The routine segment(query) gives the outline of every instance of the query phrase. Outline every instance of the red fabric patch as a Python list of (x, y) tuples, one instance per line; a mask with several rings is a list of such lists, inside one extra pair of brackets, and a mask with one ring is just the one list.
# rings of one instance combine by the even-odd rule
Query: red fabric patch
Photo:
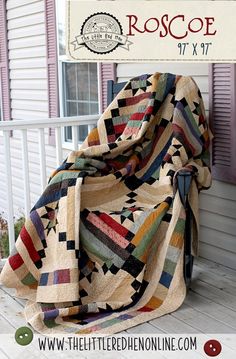
[(205, 123), (205, 119), (203, 115), (201, 114), (199, 117), (199, 124), (204, 124)]
[(111, 167), (116, 170), (119, 170), (123, 168), (125, 164), (122, 162), (116, 161), (112, 159), (113, 160), (107, 160), (107, 164)]
[(142, 99), (149, 98), (151, 94), (152, 93), (145, 93), (147, 92), (143, 93), (137, 96), (131, 97), (126, 99), (126, 106), (134, 105), (135, 104), (139, 103)]
[(125, 122), (124, 124), (115, 125), (114, 128), (116, 134), (118, 134), (122, 133), (124, 129), (126, 126)]
[(145, 312), (149, 312), (153, 311), (153, 309), (148, 307), (144, 307), (146, 306), (143, 307), (139, 309), (138, 310), (138, 311)]
[(130, 118), (130, 120), (141, 121), (143, 119), (144, 113), (134, 113)]
[(130, 210), (128, 211), (134, 212), (139, 209), (136, 207), (131, 207), (127, 209)]
[(101, 213), (99, 216), (100, 219), (108, 225), (115, 231), (119, 234), (124, 237), (127, 235), (128, 231), (128, 230), (117, 222), (111, 217), (104, 213)]
[(59, 284), (66, 283), (70, 283), (70, 273), (69, 269), (65, 269), (63, 270), (59, 270), (55, 273), (57, 273), (57, 283)]
[(100, 145), (100, 141), (98, 140), (93, 140), (92, 142), (92, 140), (88, 142), (88, 144), (89, 146)]
[(113, 135), (109, 135), (107, 136), (108, 142), (109, 143), (115, 142), (116, 141), (116, 137), (114, 133)]
[(168, 153), (164, 156), (163, 160), (167, 162), (171, 159), (171, 155)]
[(146, 109), (145, 114), (152, 114), (153, 112), (153, 106), (150, 106)]
[(19, 253), (18, 253), (10, 257), (9, 258), (9, 263), (13, 270), (16, 270), (17, 269), (24, 263), (22, 258)]
[(48, 211), (48, 216), (49, 220), (53, 220), (55, 217), (55, 211), (54, 210), (49, 212)]
[(41, 259), (38, 253), (35, 248), (31, 238), (27, 231), (25, 227), (23, 227), (20, 233), (20, 236), (22, 241), (27, 249), (28, 252), (33, 262), (36, 262)]

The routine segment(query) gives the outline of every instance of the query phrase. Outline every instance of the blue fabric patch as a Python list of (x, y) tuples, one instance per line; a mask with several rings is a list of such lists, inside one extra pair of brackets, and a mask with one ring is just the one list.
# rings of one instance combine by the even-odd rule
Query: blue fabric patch
[(155, 159), (148, 169), (140, 179), (145, 182), (146, 181), (150, 178), (155, 171), (159, 168), (168, 149), (170, 145), (172, 140), (172, 135), (171, 137), (166, 144), (162, 150), (159, 154)]
[(59, 284), (58, 281), (58, 271), (55, 271), (54, 274), (53, 280), (53, 284)]
[(164, 271), (163, 271), (159, 282), (166, 287), (169, 288), (170, 285), (173, 277), (172, 276), (172, 275)]
[(59, 313), (59, 310), (57, 309), (52, 309), (54, 310), (50, 310), (46, 312), (44, 312), (44, 320), (54, 319), (58, 317)]
[(42, 286), (43, 286), (47, 285), (48, 279), (48, 277), (49, 273), (42, 273), (40, 279), (39, 285)]

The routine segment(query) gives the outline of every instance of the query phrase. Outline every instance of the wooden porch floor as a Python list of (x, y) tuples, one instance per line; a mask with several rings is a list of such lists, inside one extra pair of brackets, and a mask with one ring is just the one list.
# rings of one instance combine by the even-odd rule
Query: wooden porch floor
[[(174, 334), (185, 333), (189, 334), (194, 333), (221, 333), (223, 334), (236, 333), (236, 271), (208, 261), (199, 258), (195, 261), (192, 284), (184, 303), (176, 312), (160, 318), (155, 319), (127, 330), (127, 333), (137, 334), (146, 333), (161, 334), (170, 333)], [(22, 314), (22, 310), (24, 305), (24, 301), (13, 296), (12, 291), (0, 286), (0, 334), (13, 334), (19, 327), (27, 325)], [(8, 354), (6, 348), (0, 344), (0, 358), (16, 358), (21, 357)], [(38, 357), (34, 351), (34, 358), (52, 358), (50, 354), (39, 353)], [(26, 357), (31, 358), (29, 352)], [(84, 358), (80, 353), (79, 358)], [(119, 359), (123, 356), (119, 354)], [(96, 354), (96, 359), (100, 358)]]

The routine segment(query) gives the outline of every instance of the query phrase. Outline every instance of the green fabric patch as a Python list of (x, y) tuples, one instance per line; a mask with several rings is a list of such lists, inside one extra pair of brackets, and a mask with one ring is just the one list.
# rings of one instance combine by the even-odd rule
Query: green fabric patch
[(49, 185), (61, 182), (66, 179), (78, 178), (79, 176), (79, 171), (77, 172), (67, 172), (70, 170), (66, 170), (68, 171), (63, 173), (60, 172), (55, 175), (51, 180), (49, 184)]
[(168, 273), (172, 275), (173, 275), (176, 267), (176, 263), (167, 258), (166, 259), (164, 265), (164, 266), (163, 270)]
[(28, 273), (21, 281), (24, 285), (28, 285), (28, 286), (33, 284), (37, 282), (37, 281), (31, 273)]
[(155, 98), (160, 101), (162, 101), (165, 93), (166, 87), (166, 85), (168, 74), (164, 74), (159, 78), (156, 91), (156, 95)]
[(160, 166), (152, 175), (151, 177), (155, 179), (159, 179), (160, 173)]
[(54, 303), (40, 303), (41, 308), (43, 309), (47, 308), (48, 310), (48, 308), (55, 309), (56, 308)]
[(113, 125), (117, 125), (127, 123), (130, 117), (130, 115), (124, 115), (120, 116), (114, 117), (112, 119)]
[(149, 244), (158, 228), (163, 217), (168, 210), (169, 208), (167, 207), (166, 209), (165, 207), (156, 219), (153, 224), (146, 233), (143, 237), (139, 244), (134, 250), (132, 253), (132, 255), (136, 257), (138, 259), (142, 256)]
[(134, 120), (130, 120), (128, 123), (128, 126), (132, 128), (139, 128), (141, 123), (141, 121)]
[(174, 232), (177, 232), (182, 234), (183, 232), (184, 234), (185, 226), (185, 219), (178, 219), (178, 220), (175, 227)]
[(58, 326), (60, 325), (56, 323), (55, 320), (56, 319), (46, 319), (48, 320), (44, 320), (44, 324), (49, 328), (53, 328), (57, 326)]
[(196, 132), (198, 136), (201, 135), (200, 131), (192, 112), (190, 108), (187, 106), (186, 108), (185, 106), (185, 111), (187, 115), (189, 120), (191, 120), (191, 124)]

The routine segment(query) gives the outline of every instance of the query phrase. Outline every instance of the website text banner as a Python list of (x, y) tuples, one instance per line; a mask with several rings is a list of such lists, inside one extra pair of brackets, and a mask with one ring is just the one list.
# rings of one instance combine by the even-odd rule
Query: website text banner
[(116, 61), (146, 62), (157, 61), (218, 62), (236, 62), (236, 43), (235, 39), (236, 27), (235, 15), (236, 11), (236, 1), (138, 1), (89, 1), (67, 0), (67, 21), (66, 30), (67, 56), (69, 60), (90, 61)]

